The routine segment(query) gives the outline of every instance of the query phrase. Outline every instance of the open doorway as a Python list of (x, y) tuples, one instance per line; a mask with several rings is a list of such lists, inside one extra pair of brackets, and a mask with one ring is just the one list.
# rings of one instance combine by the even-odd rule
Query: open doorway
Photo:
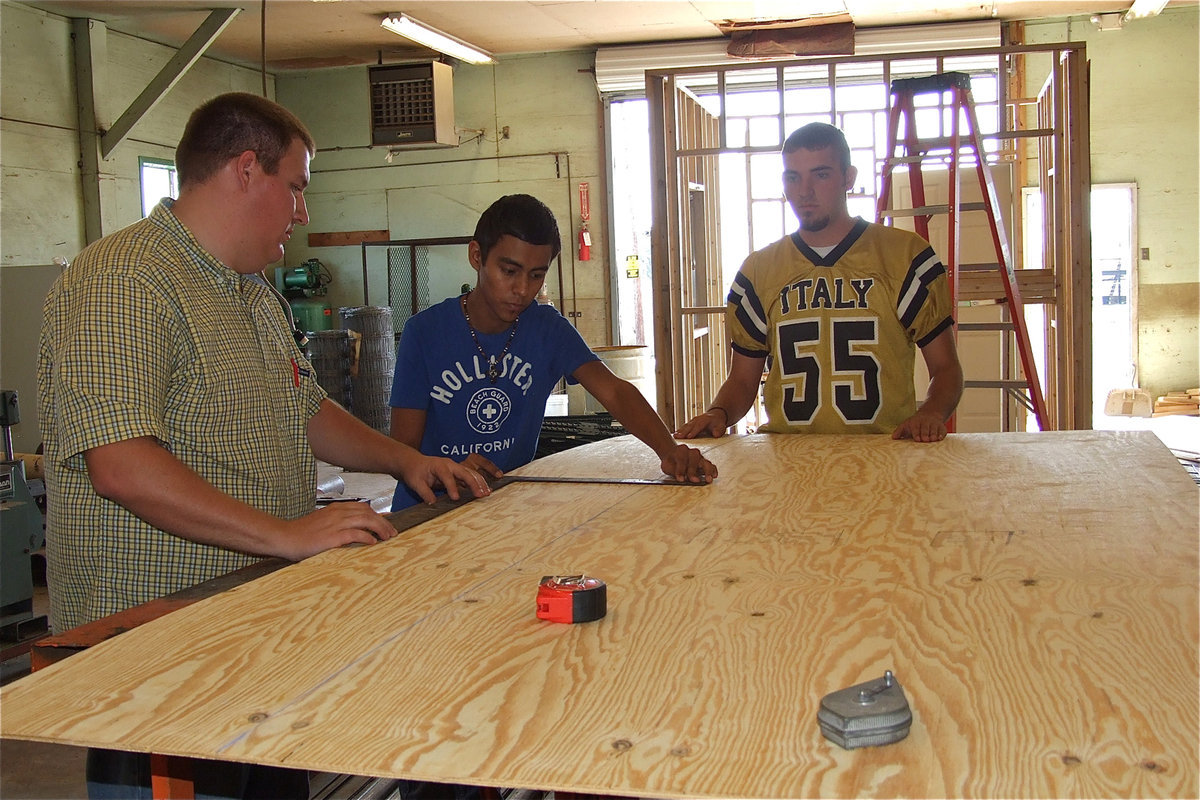
[[(1110, 390), (1136, 387), (1138, 378), (1136, 371), (1137, 341), (1136, 291), (1137, 281), (1136, 221), (1137, 217), (1137, 186), (1131, 183), (1095, 184), (1091, 187), (1092, 319), (1092, 382), (1091, 391), (1093, 429), (1120, 429), (1128, 426), (1104, 414), (1105, 401)], [(1024, 240), (1024, 257), (1026, 265), (1043, 263), (1041, 226), (1042, 214), (1040, 191), (1026, 187), (1023, 191), (1024, 212), (1027, 228)], [(1026, 306), (1029, 328), (1039, 374), (1045, 374), (1042, 340), (1044, 320), (1040, 306)], [(1029, 418), (1026, 430), (1036, 430), (1036, 422)]]
[(1136, 217), (1136, 184), (1094, 184), (1091, 194), (1092, 277), (1093, 407), (1094, 428), (1105, 429), (1104, 406), (1108, 391), (1136, 386), (1137, 325), (1135, 288), (1137, 284), (1135, 223)]

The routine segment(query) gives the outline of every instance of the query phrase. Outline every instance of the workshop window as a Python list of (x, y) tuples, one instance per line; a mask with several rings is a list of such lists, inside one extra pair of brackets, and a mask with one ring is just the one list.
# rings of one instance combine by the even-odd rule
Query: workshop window
[[(856, 74), (830, 86), (827, 70), (809, 80), (797, 80), (780, 92), (776, 85), (720, 88), (703, 83), (705, 75), (696, 76), (688, 91), (716, 117), (724, 107), (726, 150), (719, 154), (720, 189), (709, 193), (719, 205), (720, 263), (702, 265), (726, 289), (746, 255), (797, 229), (799, 223), (782, 194), (780, 152), (782, 106), (782, 136), (812, 121), (831, 122), (845, 133), (859, 177), (847, 200), (850, 213), (874, 221), (886, 150), (889, 103), (888, 85), (881, 65), (872, 70), (862, 65)], [(650, 234), (652, 226), (649, 111), (646, 99), (641, 94), (607, 98), (610, 176), (614, 200), (612, 227), (617, 264), (624, 266), (616, 275), (617, 321), (614, 334), (621, 345), (653, 344)], [(989, 63), (946, 64), (969, 72), (980, 133), (986, 137), (1000, 130), (999, 71)], [(932, 126), (929, 136), (949, 135), (948, 98), (938, 95), (916, 98), (921, 129)], [(932, 64), (918, 61), (892, 76), (933, 70)], [(983, 146), (994, 158), (1000, 143), (986, 139)], [(929, 164), (928, 169), (945, 171), (945, 165)]]
[(178, 180), (176, 167), (172, 161), (143, 157), (139, 157), (139, 168), (143, 217), (148, 216), (161, 199), (165, 197), (178, 198)]

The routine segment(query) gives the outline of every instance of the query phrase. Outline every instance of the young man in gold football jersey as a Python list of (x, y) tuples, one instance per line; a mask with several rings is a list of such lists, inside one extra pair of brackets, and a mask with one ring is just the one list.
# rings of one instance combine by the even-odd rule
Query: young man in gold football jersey
[[(893, 438), (929, 442), (941, 440), (963, 390), (962, 371), (956, 351), (946, 270), (928, 243), (914, 233), (865, 221), (848, 213), (847, 194), (858, 177), (843, 133), (829, 124), (811, 123), (790, 134), (782, 150), (784, 195), (801, 223), (797, 231), (747, 257), (729, 290), (726, 323), (733, 350), (730, 373), (708, 410), (678, 429), (676, 437), (718, 436), (747, 413), (756, 397), (766, 362), (771, 362), (763, 396), (769, 421), (760, 432), (801, 433), (890, 433)], [(919, 347), (931, 377), (924, 402), (917, 403), (913, 377), (915, 349)]]

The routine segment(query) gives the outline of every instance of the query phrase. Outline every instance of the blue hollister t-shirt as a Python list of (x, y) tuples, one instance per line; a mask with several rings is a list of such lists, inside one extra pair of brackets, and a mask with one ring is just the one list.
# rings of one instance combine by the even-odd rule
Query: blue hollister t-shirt
[[(574, 327), (554, 307), (533, 303), (521, 313), (510, 346), (497, 365), (499, 373), (494, 383), (487, 377), (487, 362), (480, 354), (462, 312), (460, 298), (454, 296), (408, 319), (397, 347), (397, 357), (389, 406), (425, 410), (426, 420), (420, 451), (426, 455), (447, 457), (459, 462), (475, 451), (506, 471), (530, 462), (535, 455), (548, 396), (561, 377), (568, 377), (583, 364), (598, 359)], [(496, 334), (475, 333), (486, 355), (500, 357), (512, 332), (511, 328)], [(421, 502), (419, 497), (400, 481), (393, 498), (393, 512)]]

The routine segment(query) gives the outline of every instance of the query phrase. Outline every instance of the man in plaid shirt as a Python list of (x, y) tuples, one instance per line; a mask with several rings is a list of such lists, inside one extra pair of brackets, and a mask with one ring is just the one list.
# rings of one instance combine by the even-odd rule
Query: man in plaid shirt
[[(346, 503), (315, 510), (316, 458), (354, 470), (392, 474), (432, 503), (434, 488), (484, 495), (489, 491), (480, 473), (446, 458), (430, 458), (374, 430), (326, 397), (292, 334), (277, 296), (256, 274), (281, 259), (294, 227), (309, 222), (304, 196), (315, 143), (301, 122), (283, 107), (255, 95), (236, 93), (215, 97), (192, 114), (176, 152), (181, 196), (163, 201), (149, 217), (90, 245), (60, 277), (46, 299), (38, 365), (39, 406), (43, 427), (48, 497), (47, 554), (52, 627), (60, 632), (217, 576), (271, 555), (297, 561), (331, 547), (389, 539), (395, 529), (366, 503)], [(116, 785), (123, 797), (144, 778), (145, 758), (89, 760), (90, 787), (97, 793)], [(249, 771), (238, 768), (233, 781), (196, 790), (230, 797), (282, 792), (276, 778), (254, 789)]]

